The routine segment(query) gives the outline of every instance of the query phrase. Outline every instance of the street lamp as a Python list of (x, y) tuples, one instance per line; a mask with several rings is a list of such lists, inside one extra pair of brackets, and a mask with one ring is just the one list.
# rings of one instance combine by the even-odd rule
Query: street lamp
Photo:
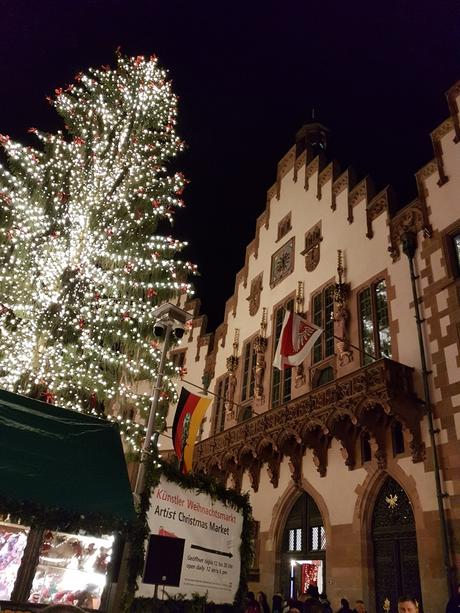
[(141, 452), (141, 461), (137, 477), (134, 493), (139, 495), (143, 492), (145, 483), (145, 459), (149, 452), (152, 445), (157, 445), (159, 435), (159, 431), (154, 431), (155, 421), (162, 385), (166, 360), (172, 334), (179, 339), (183, 337), (185, 323), (193, 317), (188, 312), (170, 303), (165, 303), (156, 308), (153, 313), (155, 317), (154, 331), (156, 336), (164, 336), (162, 351), (149, 414), (146, 433)]

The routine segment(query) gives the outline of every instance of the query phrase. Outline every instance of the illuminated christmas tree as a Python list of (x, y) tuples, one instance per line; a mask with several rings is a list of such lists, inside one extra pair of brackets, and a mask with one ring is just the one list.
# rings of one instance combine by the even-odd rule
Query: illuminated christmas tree
[[(25, 147), (6, 136), (0, 137), (9, 165), (0, 168), (0, 387), (84, 412), (103, 413), (113, 405), (146, 411), (150, 405), (150, 395), (136, 394), (133, 382), (155, 378), (160, 353), (153, 335), (153, 306), (191, 290), (187, 279), (194, 266), (175, 257), (185, 244), (158, 232), (159, 221), (171, 221), (176, 208), (184, 205), (181, 196), (186, 181), (181, 173), (169, 173), (164, 165), (184, 147), (175, 131), (176, 101), (165, 71), (160, 68), (155, 57), (118, 58), (116, 69), (105, 66), (75, 76), (75, 84), (57, 90), (55, 99), (48, 99), (65, 121), (65, 131), (51, 134), (32, 129), (41, 143), (38, 148)], [(139, 428), (127, 422), (128, 437), (134, 439)], [(165, 393), (174, 391), (173, 383), (168, 381)]]

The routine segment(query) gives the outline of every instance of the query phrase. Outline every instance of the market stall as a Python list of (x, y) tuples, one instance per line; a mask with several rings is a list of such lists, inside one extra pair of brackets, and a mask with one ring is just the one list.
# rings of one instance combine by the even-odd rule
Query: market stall
[(60, 602), (97, 610), (103, 608), (103, 595), (112, 561), (115, 534), (125, 532), (135, 519), (134, 506), (118, 429), (112, 422), (76, 412), (0, 390), (0, 605), (2, 609), (13, 607), (12, 603), (30, 603), (30, 606)]

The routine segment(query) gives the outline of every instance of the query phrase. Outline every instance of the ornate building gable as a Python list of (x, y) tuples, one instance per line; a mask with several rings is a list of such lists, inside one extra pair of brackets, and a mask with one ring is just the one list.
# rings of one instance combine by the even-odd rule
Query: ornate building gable
[(333, 159), (320, 173), (318, 179), (318, 184), (317, 199), (321, 201), (322, 195), (322, 191), (325, 185), (329, 182), (334, 183), (340, 173), (340, 166), (338, 162)]
[(335, 211), (337, 207), (337, 197), (345, 190), (351, 191), (354, 186), (356, 182), (356, 175), (354, 170), (352, 167), (348, 167), (347, 169), (338, 176), (332, 184), (331, 199), (331, 209)]
[(289, 172), (294, 169), (292, 180), (296, 180), (298, 171), (304, 165), (306, 176), (306, 189), (308, 189), (308, 179), (316, 173), (317, 177), (317, 199), (323, 199), (325, 190), (329, 185), (331, 208), (335, 211), (337, 207), (337, 198), (346, 190), (347, 211), (348, 219), (352, 223), (356, 207), (362, 202), (366, 217), (366, 237), (371, 240), (374, 235), (372, 222), (383, 213), (387, 215), (389, 228), (389, 250), (394, 261), (400, 257), (400, 235), (409, 229), (417, 232), (422, 230), (428, 238), (431, 234), (431, 229), (426, 201), (426, 180), (436, 173), (438, 174), (438, 185), (443, 185), (448, 179), (444, 170), (442, 139), (454, 131), (454, 140), (460, 139), (460, 128), (458, 104), (460, 93), (460, 80), (446, 94), (451, 116), (433, 131), (431, 135), (435, 157), (415, 174), (419, 197), (390, 218), (394, 196), (390, 187), (386, 187), (374, 197), (371, 177), (366, 177), (357, 184), (354, 170), (350, 167), (340, 174), (338, 162), (333, 161), (323, 167), (321, 161), (323, 154), (311, 157), (304, 148), (299, 150), (298, 146), (292, 147), (278, 164), (276, 182), (267, 192), (266, 210), (257, 218), (255, 237), (246, 250), (245, 264), (236, 277), (234, 294), (226, 303), (223, 326), (218, 335), (224, 344), (229, 313), (235, 316), (240, 284), (246, 287), (248, 282), (249, 266), (251, 256), (257, 259), (259, 255), (260, 233), (263, 229), (268, 230), (270, 226), (271, 209), (275, 198), (279, 199), (281, 192), (281, 182), (288, 180)]
[(382, 190), (373, 198), (369, 201), (366, 211), (367, 232), (366, 235), (369, 239), (373, 237), (373, 231), (372, 222), (381, 214), (385, 212), (387, 213), (387, 217), (389, 220), (394, 200), (394, 192), (390, 185)]
[(460, 96), (460, 81), (457, 81), (446, 93), (447, 102), (451, 117), (455, 134), (454, 142), (460, 142), (460, 127), (459, 112), (458, 99)]
[(368, 204), (372, 199), (375, 192), (374, 183), (370, 176), (368, 176), (363, 179), (349, 191), (348, 200), (348, 218), (349, 223), (352, 223), (354, 219), (353, 214), (353, 210), (356, 205), (363, 200), (365, 201), (367, 210)]

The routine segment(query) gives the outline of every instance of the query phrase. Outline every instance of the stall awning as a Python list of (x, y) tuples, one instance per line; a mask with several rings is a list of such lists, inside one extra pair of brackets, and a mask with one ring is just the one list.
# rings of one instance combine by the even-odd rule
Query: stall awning
[(132, 522), (135, 515), (132, 496), (118, 428), (114, 423), (0, 390), (0, 498), (4, 511), (5, 501), (9, 501), (15, 510), (19, 504), (31, 511), (35, 509), (47, 512), (55, 519), (69, 514), (83, 519), (87, 516), (100, 517), (103, 524)]

